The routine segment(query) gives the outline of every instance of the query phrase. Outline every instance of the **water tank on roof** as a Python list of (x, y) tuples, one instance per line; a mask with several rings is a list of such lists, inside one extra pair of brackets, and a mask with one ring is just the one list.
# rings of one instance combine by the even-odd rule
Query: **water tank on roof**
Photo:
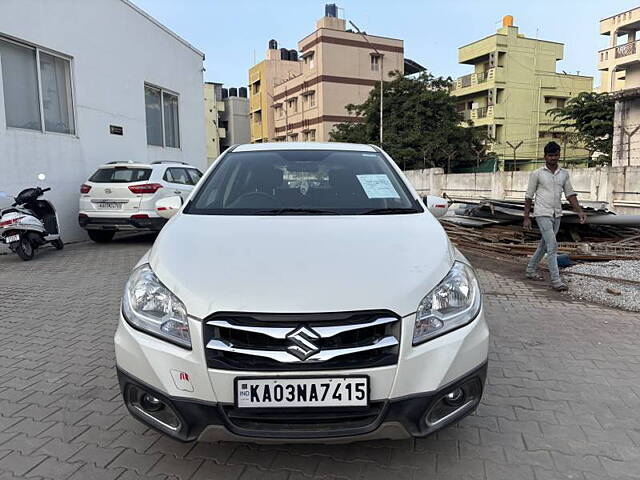
[(221, 91), (221, 95), (222, 99), (228, 98), (229, 94), (228, 89), (226, 88), (222, 88)]
[(239, 90), (239, 97), (246, 98), (248, 97), (248, 92), (247, 87), (240, 87)]
[(233, 87), (232, 87), (230, 88), (229, 89), (229, 96), (232, 97), (237, 97), (238, 95), (238, 93), (237, 88)]
[(278, 48), (278, 44), (276, 40), (275, 39), (271, 39), (268, 44), (270, 50), (277, 50)]
[(280, 54), (281, 60), (289, 60), (289, 50), (288, 50), (285, 48), (280, 48), (280, 50), (281, 56)]
[(335, 4), (325, 4), (325, 16), (328, 17), (337, 17), (338, 9), (337, 5)]
[(298, 54), (297, 50), (293, 49), (289, 50), (289, 60), (294, 61), (298, 61)]

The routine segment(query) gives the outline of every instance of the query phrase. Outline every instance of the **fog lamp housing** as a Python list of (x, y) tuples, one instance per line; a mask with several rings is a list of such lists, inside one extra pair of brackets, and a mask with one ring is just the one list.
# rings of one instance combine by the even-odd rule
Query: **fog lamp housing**
[(133, 415), (138, 417), (162, 431), (172, 434), (179, 432), (182, 428), (183, 424), (179, 416), (168, 400), (162, 398), (158, 398), (155, 394), (148, 392), (137, 386), (132, 384), (127, 384), (124, 397), (127, 406)]
[(482, 393), (482, 380), (478, 377), (473, 377), (458, 385), (455, 385), (447, 389), (435, 400), (427, 411), (424, 416), (424, 423), (431, 429), (439, 428), (465, 415), (478, 406)]

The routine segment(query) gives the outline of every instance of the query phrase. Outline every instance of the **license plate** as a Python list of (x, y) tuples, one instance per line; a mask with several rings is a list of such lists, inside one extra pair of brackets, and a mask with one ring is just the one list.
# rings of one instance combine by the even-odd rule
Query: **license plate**
[(20, 235), (13, 235), (5, 238), (5, 241), (7, 244), (19, 241), (20, 239)]
[(367, 406), (369, 393), (369, 377), (319, 377), (317, 378), (275, 378), (245, 379), (241, 378), (236, 380), (236, 405), (240, 408), (308, 407), (340, 407)]
[(107, 209), (112, 210), (117, 209), (121, 209), (122, 205), (121, 203), (115, 202), (97, 202), (96, 205), (98, 209)]

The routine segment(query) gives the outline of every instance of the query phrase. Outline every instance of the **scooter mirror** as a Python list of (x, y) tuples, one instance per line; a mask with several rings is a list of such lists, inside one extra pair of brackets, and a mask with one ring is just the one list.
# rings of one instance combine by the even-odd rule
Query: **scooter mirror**
[(39, 181), (44, 181), (46, 179), (46, 175), (42, 173), (40, 173), (37, 177)]

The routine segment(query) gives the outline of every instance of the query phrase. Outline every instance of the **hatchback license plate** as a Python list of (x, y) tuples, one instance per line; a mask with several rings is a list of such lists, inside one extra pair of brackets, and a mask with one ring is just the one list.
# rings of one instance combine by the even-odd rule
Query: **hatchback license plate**
[(316, 407), (350, 407), (367, 406), (369, 394), (369, 377), (319, 377), (317, 378), (244, 378), (236, 379), (236, 404), (238, 408)]
[(5, 238), (5, 242), (8, 244), (19, 241), (20, 239), (20, 235), (13, 235)]
[(96, 205), (99, 209), (108, 209), (112, 210), (119, 209), (121, 208), (122, 204), (117, 202), (97, 202)]

